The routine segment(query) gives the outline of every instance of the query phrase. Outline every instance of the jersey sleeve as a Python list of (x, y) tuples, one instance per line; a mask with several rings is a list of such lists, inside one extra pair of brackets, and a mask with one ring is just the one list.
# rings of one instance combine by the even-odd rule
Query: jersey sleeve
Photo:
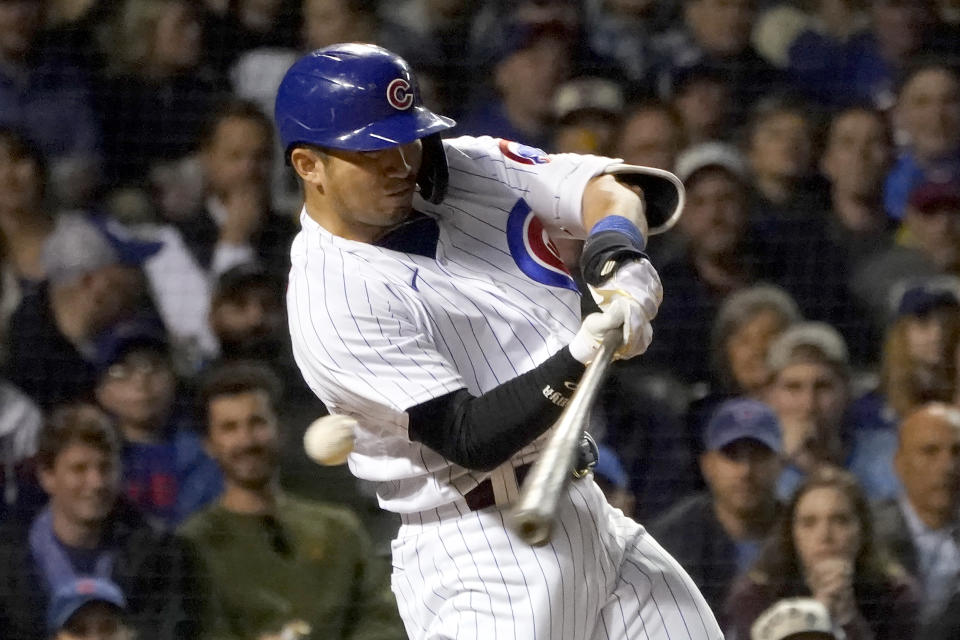
[(444, 141), (451, 181), (464, 180), (485, 189), (500, 188), (525, 201), (551, 234), (558, 234), (583, 239), (587, 234), (582, 221), (582, 196), (589, 180), (602, 173), (609, 166), (622, 161), (606, 157), (566, 153), (552, 154), (515, 142), (497, 138), (465, 136)]
[[(365, 416), (377, 422), (406, 427), (405, 409), (465, 387), (464, 382), (453, 364), (437, 349), (433, 328), (425, 313), (398, 287), (385, 282), (355, 276), (360, 265), (351, 265), (342, 254), (331, 252), (317, 258), (315, 264), (295, 265), (291, 272), (288, 299), (294, 355), (306, 381), (331, 411)], [(353, 277), (345, 277), (345, 272), (352, 272)]]

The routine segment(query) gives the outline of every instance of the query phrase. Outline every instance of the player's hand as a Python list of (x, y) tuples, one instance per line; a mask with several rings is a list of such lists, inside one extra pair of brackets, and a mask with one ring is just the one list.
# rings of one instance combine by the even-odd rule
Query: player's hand
[(656, 315), (663, 298), (663, 289), (661, 281), (655, 269), (646, 258), (623, 263), (607, 278), (597, 286), (589, 285), (591, 294), (601, 310), (606, 310), (616, 299), (623, 299), (635, 303), (647, 321), (652, 321)]
[(645, 352), (652, 339), (652, 326), (637, 302), (626, 298), (618, 297), (611, 302), (603, 312), (590, 314), (583, 321), (579, 330), (568, 347), (574, 358), (585, 364), (591, 362), (607, 331), (617, 328), (623, 328), (623, 343), (614, 356), (618, 359), (628, 359)]

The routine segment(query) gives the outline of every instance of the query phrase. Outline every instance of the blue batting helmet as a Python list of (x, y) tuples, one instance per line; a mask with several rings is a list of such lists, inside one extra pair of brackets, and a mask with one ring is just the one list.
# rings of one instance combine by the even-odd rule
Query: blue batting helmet
[(402, 58), (380, 47), (367, 44), (337, 44), (314, 51), (301, 58), (287, 71), (279, 87), (275, 104), (275, 120), (285, 151), (300, 142), (328, 148), (361, 151), (373, 151), (411, 142), (453, 127), (455, 123), (452, 119), (435, 114), (421, 104), (419, 89), (410, 67)]

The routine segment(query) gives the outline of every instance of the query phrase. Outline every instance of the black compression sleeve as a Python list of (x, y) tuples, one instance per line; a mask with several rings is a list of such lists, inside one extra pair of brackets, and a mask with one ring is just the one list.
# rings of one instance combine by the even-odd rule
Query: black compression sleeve
[(559, 416), (586, 367), (572, 356), (565, 347), (537, 367), (500, 385), (478, 397), (472, 395), (464, 388), (407, 409), (410, 439), (425, 444), (459, 465), (472, 470), (488, 471), (501, 464), (548, 429)]

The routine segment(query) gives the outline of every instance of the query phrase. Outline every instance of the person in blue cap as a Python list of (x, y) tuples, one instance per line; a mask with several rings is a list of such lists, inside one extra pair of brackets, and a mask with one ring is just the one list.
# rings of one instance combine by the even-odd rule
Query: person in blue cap
[(770, 406), (756, 400), (736, 397), (719, 406), (707, 424), (703, 436), (704, 450), (699, 464), (709, 490), (689, 497), (652, 523), (649, 528), (653, 534), (690, 574), (714, 610), (720, 611), (734, 578), (754, 560), (779, 511), (775, 488), (781, 467), (782, 438), (780, 422)]
[(95, 363), (98, 375), (95, 394), (99, 405), (111, 415), (122, 438), (122, 489), (126, 497), (160, 525), (171, 529), (216, 498), (223, 489), (222, 477), (216, 464), (204, 451), (203, 443), (197, 431), (192, 409), (179, 386), (167, 336), (158, 322), (140, 318), (120, 323), (104, 334), (96, 344)]
[(143, 241), (133, 236), (120, 224), (102, 217), (82, 214), (66, 214), (59, 217), (56, 227), (46, 240), (43, 252), (45, 282), (23, 299), (11, 318), (7, 338), (9, 346), (6, 377), (25, 392), (44, 410), (69, 401), (89, 398), (95, 385), (96, 377), (95, 367), (89, 358), (96, 336), (123, 318), (131, 315), (143, 304), (147, 290), (140, 267), (163, 247), (160, 243)]
[(97, 578), (82, 578), (63, 585), (54, 595), (47, 612), (47, 628), (50, 640), (133, 640), (135, 636), (134, 632), (126, 623), (127, 603), (118, 586), (111, 581)]

